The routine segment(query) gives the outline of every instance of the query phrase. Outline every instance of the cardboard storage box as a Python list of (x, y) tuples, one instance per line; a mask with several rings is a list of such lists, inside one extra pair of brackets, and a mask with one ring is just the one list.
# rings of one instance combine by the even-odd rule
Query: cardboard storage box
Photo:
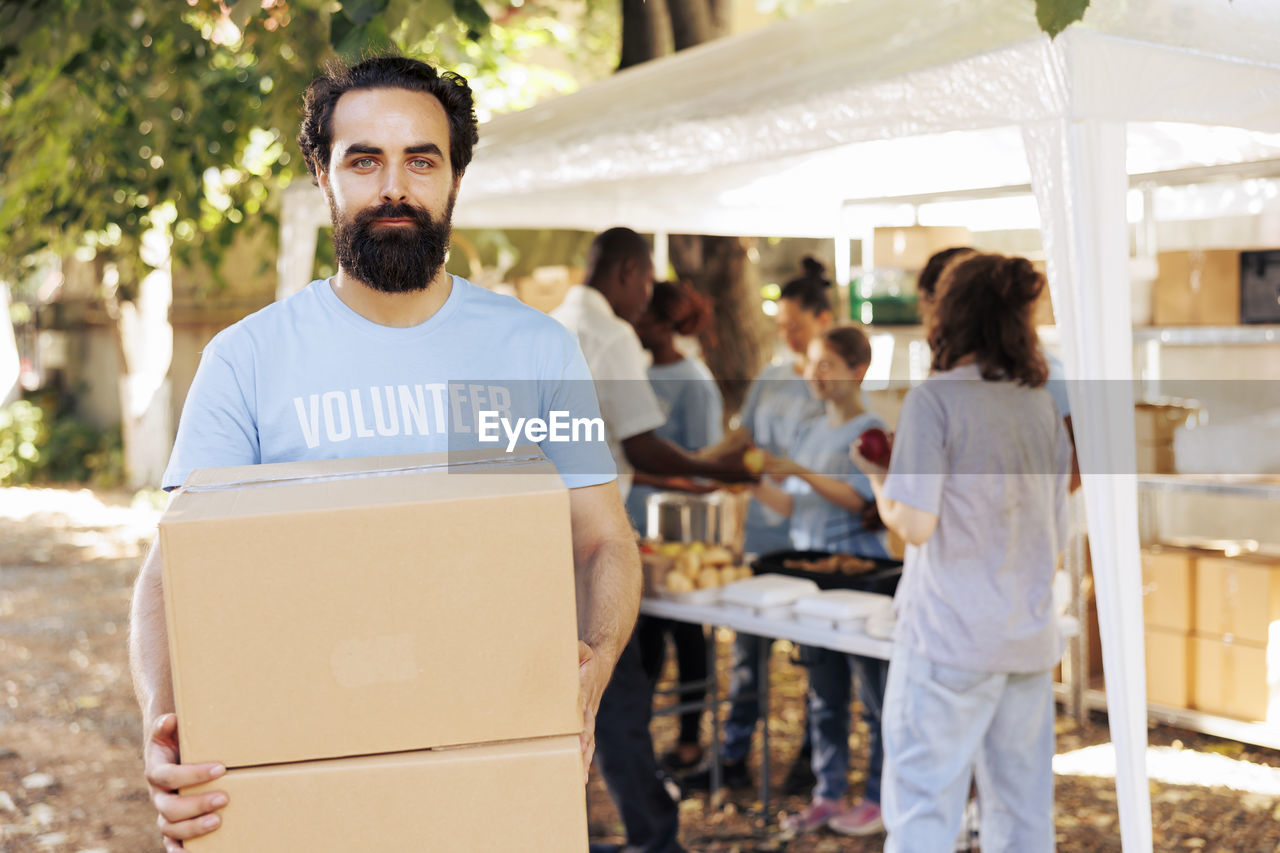
[(211, 469), (193, 473), (160, 522), (166, 608), (182, 756), (189, 763), (213, 761), (236, 767), (575, 733), (580, 730), (574, 574), (567, 491), (551, 463), (533, 447), (525, 452), (480, 451)]
[[(1252, 721), (1280, 722), (1280, 672), (1276, 672), (1277, 664), (1268, 669), (1268, 649), (1239, 642), (1231, 642), (1218, 638), (1198, 636), (1193, 639), (1194, 707), (1201, 711)], [(1280, 657), (1272, 651), (1271, 658)]]
[(1185, 633), (1195, 631), (1195, 552), (1165, 547), (1153, 549), (1144, 549), (1141, 555), (1143, 584), (1144, 626)]
[[(895, 268), (909, 270), (922, 270), (932, 254), (943, 249), (954, 247), (967, 247), (972, 245), (972, 235), (968, 228), (956, 226), (916, 226), (901, 227), (877, 227), (873, 229), (873, 259), (875, 268)], [(864, 261), (864, 266), (872, 266)]]
[(1280, 619), (1280, 564), (1259, 556), (1205, 557), (1196, 560), (1196, 631), (1207, 636), (1230, 637), (1237, 641), (1261, 647), (1269, 642), (1272, 623)]
[(576, 736), (230, 770), (221, 780), (182, 792), (224, 790), (229, 798), (219, 830), (185, 845), (194, 853), (353, 853), (360, 851), (392, 851), (408, 853), (586, 853), (588, 835), (579, 740)]
[(1188, 633), (1150, 628), (1145, 633), (1147, 698), (1149, 702), (1183, 709), (1191, 707), (1193, 679), (1192, 652), (1192, 638)]
[(1164, 251), (1157, 255), (1158, 273), (1153, 286), (1152, 321), (1154, 325), (1237, 325), (1241, 320), (1240, 298), (1241, 262), (1239, 250)]
[(1202, 406), (1198, 401), (1186, 399), (1163, 398), (1158, 400), (1135, 403), (1134, 415), (1135, 419), (1135, 439), (1139, 444), (1168, 445), (1172, 444), (1176, 430), (1181, 427), (1196, 423), (1202, 414)]

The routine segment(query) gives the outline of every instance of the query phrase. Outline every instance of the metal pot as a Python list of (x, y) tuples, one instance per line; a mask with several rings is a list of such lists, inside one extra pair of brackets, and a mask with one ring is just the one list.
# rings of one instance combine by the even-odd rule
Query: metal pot
[(690, 543), (699, 541), (727, 547), (737, 555), (742, 553), (745, 520), (749, 495), (744, 491), (721, 491), (705, 494), (696, 494), (680, 492), (659, 492), (649, 495), (646, 501), (646, 534), (648, 538), (666, 542)]

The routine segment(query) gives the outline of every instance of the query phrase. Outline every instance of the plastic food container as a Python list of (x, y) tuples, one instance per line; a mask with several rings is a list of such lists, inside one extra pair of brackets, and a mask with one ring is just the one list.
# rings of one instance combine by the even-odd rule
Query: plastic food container
[(796, 600), (793, 606), (793, 617), (796, 621), (807, 625), (844, 632), (857, 632), (863, 630), (868, 617), (891, 605), (892, 600), (889, 596), (853, 590), (828, 590)]

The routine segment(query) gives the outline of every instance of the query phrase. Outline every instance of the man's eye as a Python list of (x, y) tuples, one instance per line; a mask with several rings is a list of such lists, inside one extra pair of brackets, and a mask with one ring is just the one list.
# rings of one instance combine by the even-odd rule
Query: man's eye
[(410, 163), (416, 168), (425, 169), (431, 167), (431, 161), (425, 158), (416, 158)]
[(369, 168), (373, 166), (375, 161), (372, 158), (362, 157), (353, 162), (353, 165), (358, 168)]

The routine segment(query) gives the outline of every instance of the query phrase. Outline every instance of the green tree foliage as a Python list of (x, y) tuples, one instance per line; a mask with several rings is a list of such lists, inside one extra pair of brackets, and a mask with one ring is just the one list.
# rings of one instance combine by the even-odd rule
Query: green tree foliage
[[(492, 16), (475, 0), (0, 0), (0, 278), (19, 283), (44, 252), (113, 262), (119, 270), (120, 297), (127, 299), (146, 270), (141, 249), (146, 231), (158, 226), (172, 235), (178, 256), (197, 251), (211, 267), (243, 222), (271, 217), (273, 191), (305, 173), (295, 142), (301, 91), (324, 61), (335, 54), (353, 57), (393, 45), (414, 55), (427, 55), (473, 79), (482, 113), (527, 105), (546, 92), (573, 88), (578, 81), (567, 69), (616, 40), (616, 11), (608, 0), (529, 0)], [(572, 44), (576, 57), (561, 61), (559, 46)], [(596, 60), (594, 75), (607, 73), (607, 60)], [(577, 28), (587, 28), (590, 38), (574, 39)]]
[(1042, 30), (1054, 37), (1071, 24), (1081, 20), (1090, 4), (1090, 0), (1035, 0), (1037, 21)]

